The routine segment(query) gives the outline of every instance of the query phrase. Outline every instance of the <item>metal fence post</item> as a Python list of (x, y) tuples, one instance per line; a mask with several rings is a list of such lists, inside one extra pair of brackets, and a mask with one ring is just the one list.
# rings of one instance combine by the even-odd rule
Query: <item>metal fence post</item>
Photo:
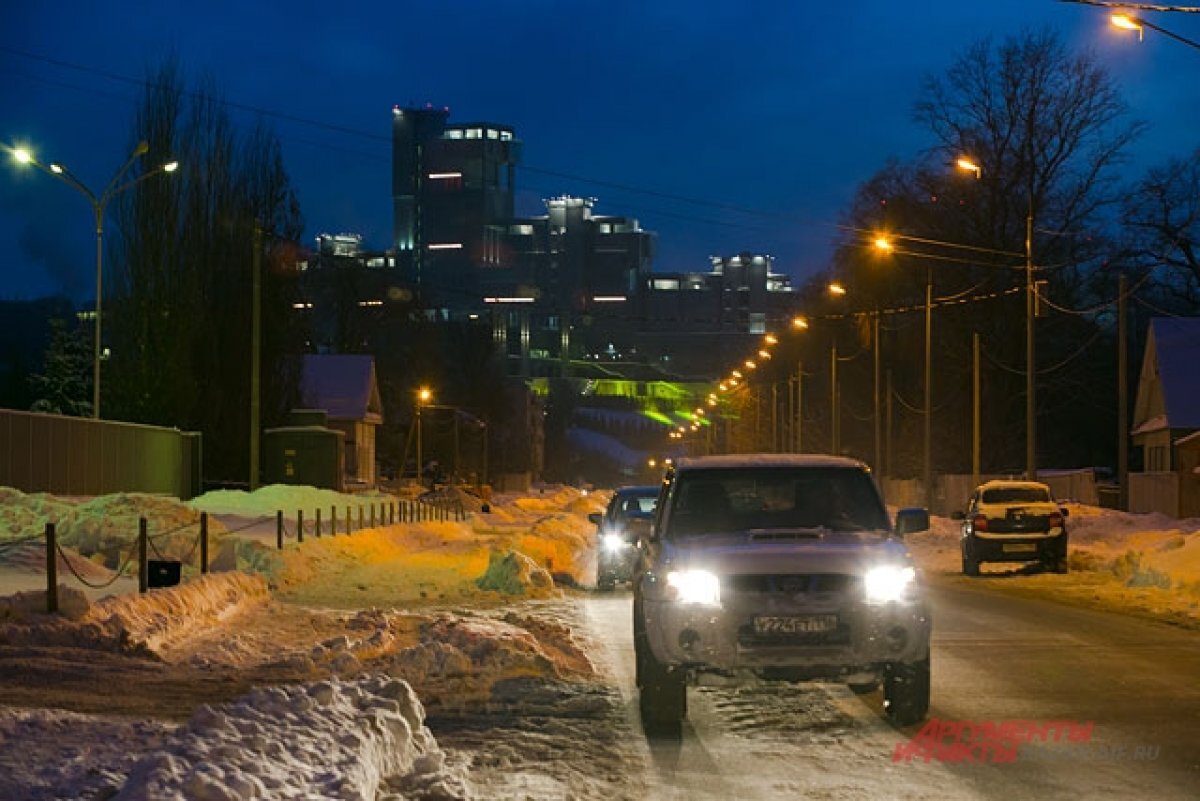
[(318, 507), (315, 512), (315, 536), (320, 539), (321, 533), (321, 511)]
[(331, 535), (336, 536), (337, 532), (337, 524), (336, 505), (331, 505), (331, 514), (330, 518), (331, 524)]
[(207, 512), (201, 512), (200, 517), (200, 572), (203, 575), (208, 573), (208, 564), (209, 560), (208, 555), (208, 517)]
[(363, 506), (360, 504), (358, 507), (358, 529), (361, 530), (364, 526), (364, 522), (365, 522)]
[(138, 548), (139, 572), (139, 594), (145, 594), (148, 590), (148, 544), (147, 519), (140, 516), (139, 521)]
[(348, 504), (346, 508), (346, 534), (349, 535), (352, 530), (352, 510), (350, 505)]
[(370, 527), (374, 528), (376, 525), (376, 512), (375, 503), (369, 504), (370, 510)]
[(283, 514), (282, 510), (277, 510), (276, 518), (277, 540), (277, 549), (282, 551), (283, 547), (284, 532), (283, 519)]
[(302, 544), (304, 532), (303, 515), (303, 510), (297, 510), (297, 542)]
[(55, 523), (47, 523), (45, 529), (47, 560), (46, 564), (47, 582), (47, 612), (52, 614), (58, 612), (57, 573), (57, 543)]

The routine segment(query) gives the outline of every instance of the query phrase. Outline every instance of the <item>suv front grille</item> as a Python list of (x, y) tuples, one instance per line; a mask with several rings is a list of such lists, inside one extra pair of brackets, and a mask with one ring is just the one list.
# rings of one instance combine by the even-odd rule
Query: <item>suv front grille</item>
[(775, 594), (787, 596), (829, 594), (845, 592), (857, 580), (855, 576), (844, 574), (738, 574), (725, 577), (722, 582), (722, 591), (738, 594)]

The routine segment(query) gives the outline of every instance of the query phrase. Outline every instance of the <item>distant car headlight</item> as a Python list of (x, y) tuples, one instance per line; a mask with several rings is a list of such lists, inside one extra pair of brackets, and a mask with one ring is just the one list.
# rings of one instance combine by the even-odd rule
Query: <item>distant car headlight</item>
[(625, 539), (620, 534), (608, 532), (604, 534), (601, 539), (602, 548), (607, 552), (614, 553), (623, 549), (626, 545)]
[(720, 604), (720, 589), (718, 577), (714, 574), (706, 570), (684, 570), (669, 572), (666, 577), (667, 587), (674, 591), (674, 599), (682, 603), (716, 606)]
[(871, 569), (867, 572), (864, 579), (865, 593), (867, 602), (882, 603), (901, 600), (907, 595), (915, 580), (916, 574), (914, 568), (909, 566), (889, 565), (883, 565)]

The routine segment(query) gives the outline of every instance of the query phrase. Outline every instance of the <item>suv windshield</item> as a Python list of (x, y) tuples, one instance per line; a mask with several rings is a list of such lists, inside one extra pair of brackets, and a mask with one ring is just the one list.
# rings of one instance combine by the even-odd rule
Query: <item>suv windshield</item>
[(723, 532), (823, 528), (846, 531), (887, 530), (889, 526), (887, 515), (870, 475), (861, 469), (822, 466), (810, 467), (763, 467), (685, 470), (677, 476), (666, 537), (683, 537)]
[(982, 494), (982, 503), (995, 504), (1021, 502), (1049, 502), (1050, 498), (1047, 489), (1035, 487), (1005, 487), (985, 490)]

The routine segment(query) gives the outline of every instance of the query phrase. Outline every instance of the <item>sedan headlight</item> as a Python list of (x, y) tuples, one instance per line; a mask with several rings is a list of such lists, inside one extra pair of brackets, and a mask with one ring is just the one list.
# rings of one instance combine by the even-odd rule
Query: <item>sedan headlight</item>
[(626, 544), (625, 540), (620, 534), (608, 532), (603, 535), (601, 541), (602, 548), (607, 552), (612, 553), (618, 552), (624, 548)]
[(865, 574), (864, 583), (867, 602), (882, 603), (902, 600), (908, 593), (915, 581), (916, 574), (914, 568), (909, 566), (889, 565), (882, 565), (871, 569)]
[(695, 604), (715, 606), (720, 604), (720, 590), (719, 581), (716, 575), (706, 570), (683, 570), (669, 572), (666, 577), (666, 582), (669, 589), (673, 591), (675, 601), (687, 604)]

